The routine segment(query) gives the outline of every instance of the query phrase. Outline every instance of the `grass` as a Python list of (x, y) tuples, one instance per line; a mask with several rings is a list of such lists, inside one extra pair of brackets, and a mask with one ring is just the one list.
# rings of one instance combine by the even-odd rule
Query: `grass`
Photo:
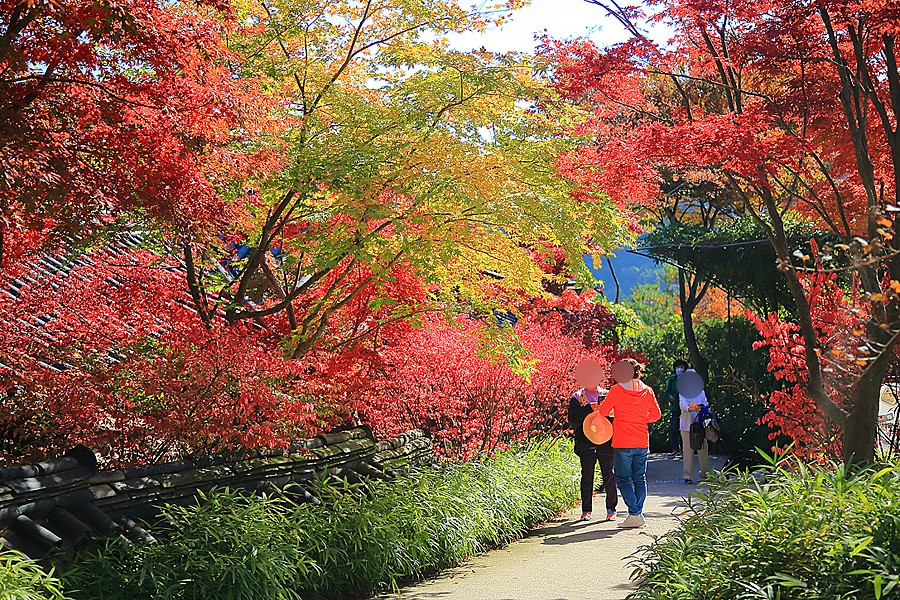
[(294, 587), (297, 579), (307, 575), (315, 566), (301, 554), (299, 533), (289, 520), (290, 516), (281, 502), (257, 500), (243, 492), (219, 489), (201, 497), (201, 503), (192, 507), (166, 506), (162, 515), (171, 532), (162, 543), (136, 544), (120, 538), (105, 541), (99, 548), (77, 554), (72, 567), (62, 573), (65, 589), (74, 598), (97, 599), (114, 598), (129, 599), (150, 598), (283, 599), (300, 598)]
[(896, 464), (851, 472), (839, 465), (816, 469), (795, 461), (771, 466), (764, 483), (746, 474), (729, 481), (724, 476), (712, 482), (708, 493), (700, 493), (688, 503), (688, 516), (675, 529), (640, 550), (634, 563), (638, 574), (638, 590), (629, 598), (663, 600), (780, 600), (845, 599), (864, 600), (900, 597), (900, 473)]
[(414, 471), (391, 482), (375, 481), (359, 486), (332, 487), (320, 481), (312, 491), (324, 502), (322, 506), (254, 498), (235, 491), (219, 490), (209, 494), (197, 507), (166, 507), (161, 511), (169, 533), (160, 543), (135, 544), (116, 538), (90, 551), (81, 551), (62, 577), (66, 592), (73, 598), (122, 600), (207, 598), (240, 599), (346, 598), (366, 596), (455, 564), (472, 555), (507, 544), (541, 521), (547, 520), (576, 502), (578, 469), (569, 440), (539, 442), (461, 464), (442, 464)]
[(45, 572), (39, 564), (14, 551), (2, 551), (0, 555), (0, 600), (61, 600), (65, 598), (59, 581), (52, 572)]

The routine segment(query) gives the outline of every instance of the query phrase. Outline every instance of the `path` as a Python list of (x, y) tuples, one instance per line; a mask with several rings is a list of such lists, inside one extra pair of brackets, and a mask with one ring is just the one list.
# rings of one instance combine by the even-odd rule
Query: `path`
[[(521, 540), (504, 549), (493, 551), (473, 559), (461, 567), (445, 571), (436, 578), (401, 589), (400, 600), (621, 600), (634, 588), (628, 579), (631, 572), (627, 559), (638, 547), (651, 541), (647, 534), (663, 534), (676, 523), (674, 513), (682, 498), (696, 487), (683, 484), (681, 478), (681, 461), (671, 460), (662, 455), (652, 455), (648, 465), (649, 496), (645, 504), (646, 527), (641, 530), (619, 530), (613, 522), (593, 521), (579, 522), (580, 511), (578, 507), (534, 530)], [(603, 511), (603, 498), (595, 496), (594, 507)], [(711, 467), (718, 468), (722, 461), (711, 456)], [(380, 600), (398, 599), (397, 594), (385, 594)], [(625, 514), (624, 505), (620, 498), (619, 505), (620, 515)]]

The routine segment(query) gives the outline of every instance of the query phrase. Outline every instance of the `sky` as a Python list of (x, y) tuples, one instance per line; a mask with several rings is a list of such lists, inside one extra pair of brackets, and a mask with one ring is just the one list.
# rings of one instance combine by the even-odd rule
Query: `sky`
[[(484, 46), (486, 50), (498, 52), (518, 51), (523, 52), (533, 52), (536, 45), (535, 34), (545, 33), (555, 38), (582, 37), (587, 36), (601, 46), (625, 41), (627, 37), (621, 24), (610, 17), (606, 17), (603, 9), (582, 0), (533, 0), (528, 6), (513, 13), (512, 18), (500, 29), (482, 33), (472, 32), (451, 38), (454, 46), (461, 50), (475, 49)], [(660, 41), (664, 41), (664, 32), (656, 27), (651, 37), (661, 37)]]

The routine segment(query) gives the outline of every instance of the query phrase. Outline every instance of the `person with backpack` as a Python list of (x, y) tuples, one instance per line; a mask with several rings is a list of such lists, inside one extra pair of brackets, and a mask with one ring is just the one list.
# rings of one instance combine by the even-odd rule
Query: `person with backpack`
[(676, 359), (673, 364), (673, 373), (668, 376), (663, 393), (663, 400), (668, 401), (670, 413), (669, 428), (669, 434), (671, 449), (670, 458), (678, 458), (683, 449), (680, 432), (680, 426), (681, 410), (677, 385), (678, 376), (684, 373), (689, 367), (688, 363), (681, 359)]
[(583, 430), (583, 425), (586, 418), (599, 407), (599, 403), (608, 391), (598, 387), (580, 389), (571, 397), (568, 410), (569, 425), (574, 431), (574, 452), (579, 458), (581, 466), (581, 479), (580, 488), (582, 503), (582, 520), (590, 520), (592, 516), (592, 504), (596, 464), (600, 463), (602, 486), (605, 492), (606, 520), (610, 521), (616, 519), (616, 509), (618, 498), (614, 472), (614, 456), (611, 441), (598, 445), (589, 440)]
[[(708, 408), (709, 403), (704, 390), (704, 383), (702, 378), (694, 369), (688, 369), (678, 379), (679, 402), (681, 415), (680, 420), (680, 428), (683, 451), (683, 475), (685, 484), (693, 484), (693, 458), (695, 450), (699, 456), (700, 468), (700, 480), (706, 479), (709, 471), (709, 447), (702, 429), (702, 423), (697, 419), (704, 407)], [(692, 425), (696, 431), (692, 437)]]
[(612, 443), (614, 451), (614, 467), (617, 486), (628, 508), (628, 517), (616, 526), (623, 528), (639, 528), (645, 525), (643, 507), (647, 492), (646, 467), (649, 456), (649, 437), (648, 424), (661, 419), (661, 413), (654, 390), (641, 381), (644, 366), (632, 358), (616, 362), (611, 369), (616, 383), (599, 406), (600, 415), (607, 416), (614, 412)]

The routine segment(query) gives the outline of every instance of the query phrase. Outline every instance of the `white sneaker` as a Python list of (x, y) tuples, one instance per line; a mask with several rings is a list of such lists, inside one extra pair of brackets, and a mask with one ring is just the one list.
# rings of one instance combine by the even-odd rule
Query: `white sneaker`
[(616, 527), (623, 528), (640, 528), (645, 526), (645, 520), (642, 514), (636, 515), (630, 515), (623, 521), (618, 523)]

